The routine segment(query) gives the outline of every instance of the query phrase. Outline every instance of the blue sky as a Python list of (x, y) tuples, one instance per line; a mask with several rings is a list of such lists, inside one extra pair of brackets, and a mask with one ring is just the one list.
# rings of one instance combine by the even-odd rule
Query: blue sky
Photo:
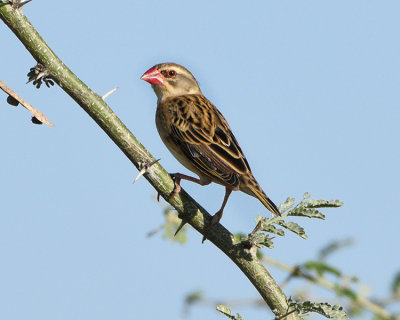
[[(289, 195), (299, 199), (306, 190), (316, 198), (339, 199), (346, 203), (342, 209), (326, 210), (327, 221), (296, 220), (308, 231), (308, 241), (289, 235), (275, 243), (276, 249), (264, 253), (287, 264), (296, 264), (315, 258), (318, 249), (333, 240), (354, 238), (354, 245), (333, 255), (328, 261), (347, 274), (356, 275), (377, 295), (385, 295), (400, 264), (396, 251), (399, 245), (398, 229), (400, 222), (397, 206), (400, 195), (399, 98), (400, 73), (398, 32), (400, 3), (396, 1), (255, 1), (248, 4), (230, 2), (137, 1), (62, 3), (57, 1), (41, 0), (24, 6), (25, 14), (56, 53), (78, 76), (100, 95), (117, 86), (119, 90), (106, 100), (134, 134), (170, 172), (187, 172), (169, 153), (159, 138), (154, 123), (156, 97), (148, 84), (139, 79), (143, 72), (156, 63), (171, 61), (184, 65), (196, 76), (203, 92), (227, 118), (248, 159), (256, 178), (275, 203), (283, 202)], [(199, 288), (209, 297), (219, 299), (257, 298), (256, 291), (238, 269), (210, 243), (201, 244), (201, 235), (190, 230), (188, 243), (182, 246), (163, 240), (160, 234), (148, 239), (146, 233), (163, 223), (162, 207), (153, 200), (154, 190), (143, 178), (133, 185), (137, 171), (106, 135), (63, 91), (56, 87), (37, 90), (26, 82), (26, 72), (36, 63), (7, 27), (1, 22), (0, 36), (3, 52), (1, 79), (55, 123), (54, 128), (31, 125), (29, 113), (21, 107), (15, 108), (4, 103), (0, 110), (2, 119), (0, 185), (1, 209), (0, 242), (1, 262), (0, 319), (132, 319), (181, 318), (184, 296)], [(221, 223), (233, 232), (249, 233), (258, 214), (270, 215), (256, 199), (238, 192), (231, 196)], [(219, 208), (225, 190), (219, 186), (202, 187), (183, 182), (183, 187), (211, 213)], [(212, 308), (200, 306), (190, 310), (189, 319), (224, 319)], [(234, 308), (247, 319), (258, 318), (268, 313), (248, 308)], [(278, 283), (286, 277), (281, 271), (270, 268)]]

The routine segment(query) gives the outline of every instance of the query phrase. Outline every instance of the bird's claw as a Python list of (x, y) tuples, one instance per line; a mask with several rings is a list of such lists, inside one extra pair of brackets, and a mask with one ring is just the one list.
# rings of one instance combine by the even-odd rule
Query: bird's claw
[[(133, 183), (136, 183), (140, 177), (146, 173), (153, 165), (159, 161), (161, 160), (159, 159), (157, 159), (147, 163), (139, 163), (138, 165), (140, 169), (139, 173), (138, 174), (134, 180)], [(159, 200), (159, 195), (158, 198)]]
[(178, 194), (180, 193), (181, 189), (180, 182), (181, 178), (178, 177), (177, 174), (170, 174), (171, 177), (174, 182), (174, 188), (170, 195), (168, 196), (167, 200), (169, 201), (173, 198)]

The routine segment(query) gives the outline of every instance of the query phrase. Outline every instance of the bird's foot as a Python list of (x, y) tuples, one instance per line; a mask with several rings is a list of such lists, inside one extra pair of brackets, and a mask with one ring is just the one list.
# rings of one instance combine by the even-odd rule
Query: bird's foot
[(180, 193), (181, 189), (180, 183), (181, 179), (181, 177), (176, 173), (172, 173), (174, 174), (170, 174), (170, 175), (174, 182), (174, 188), (170, 195), (169, 195), (167, 199), (168, 201), (175, 197), (176, 195)]
[[(182, 178), (181, 177), (179, 173), (170, 173), (170, 175), (172, 179), (174, 182), (174, 188), (170, 195), (165, 199), (168, 201), (168, 202), (178, 194), (181, 190), (180, 182)], [(157, 201), (159, 202), (161, 194), (159, 192), (157, 195)]]

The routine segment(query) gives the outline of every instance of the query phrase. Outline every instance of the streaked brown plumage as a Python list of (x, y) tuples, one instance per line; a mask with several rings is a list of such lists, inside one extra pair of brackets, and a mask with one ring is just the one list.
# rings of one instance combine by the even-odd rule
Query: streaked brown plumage
[(224, 200), (220, 209), (213, 217), (212, 224), (218, 223), (222, 216), (224, 208), (232, 190), (240, 190), (259, 199), (267, 209), (276, 215), (280, 215), (279, 211), (276, 206), (265, 194), (252, 174), (250, 167), (237, 141), (224, 117), (218, 110), (202, 93), (195, 78), (185, 67), (172, 63), (163, 63), (155, 66), (148, 70), (141, 78), (151, 84), (158, 98), (156, 116), (156, 123), (158, 131), (163, 141), (172, 154), (188, 169), (198, 175), (199, 179), (181, 174), (174, 174), (176, 187), (171, 197), (175, 196), (180, 190), (180, 179), (186, 179), (204, 185), (214, 182), (225, 186), (226, 190)]

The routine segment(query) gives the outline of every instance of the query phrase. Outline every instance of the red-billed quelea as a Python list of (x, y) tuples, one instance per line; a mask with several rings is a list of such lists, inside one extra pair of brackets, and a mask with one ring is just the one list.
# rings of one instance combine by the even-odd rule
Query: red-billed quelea
[(226, 120), (216, 107), (203, 95), (195, 78), (186, 68), (174, 63), (163, 63), (154, 66), (144, 73), (141, 79), (151, 84), (157, 96), (156, 124), (160, 137), (172, 154), (188, 169), (198, 175), (200, 179), (177, 173), (171, 174), (175, 179), (175, 188), (170, 197), (171, 198), (181, 191), (180, 184), (181, 179), (188, 180), (202, 185), (206, 185), (212, 182), (225, 186), (225, 196), (221, 207), (213, 217), (211, 225), (218, 223), (222, 216), (224, 208), (230, 195), (233, 190), (240, 190), (260, 200), (266, 208), (275, 215), (280, 215), (278, 208), (266, 195), (254, 177), (245, 156), (242, 151)]

